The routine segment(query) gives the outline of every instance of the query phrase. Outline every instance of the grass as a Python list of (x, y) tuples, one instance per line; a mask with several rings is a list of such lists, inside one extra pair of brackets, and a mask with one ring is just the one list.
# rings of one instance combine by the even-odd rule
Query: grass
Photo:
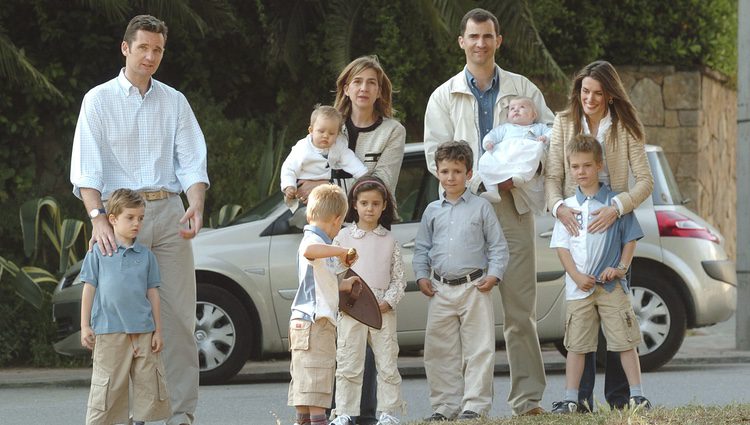
[[(486, 418), (474, 420), (440, 422), (441, 425), (561, 425), (653, 425), (659, 424), (686, 425), (738, 424), (750, 425), (750, 404), (732, 404), (725, 406), (707, 406), (689, 405), (672, 409), (659, 407), (646, 411), (640, 408), (608, 411), (604, 408), (593, 414), (578, 414), (558, 415), (548, 414), (532, 417)], [(433, 424), (425, 422), (409, 422), (404, 425)]]

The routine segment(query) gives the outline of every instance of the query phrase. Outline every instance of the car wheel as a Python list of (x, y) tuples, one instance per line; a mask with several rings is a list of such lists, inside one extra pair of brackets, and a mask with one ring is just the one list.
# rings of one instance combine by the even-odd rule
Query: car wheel
[(198, 348), (201, 384), (214, 384), (224, 382), (237, 374), (249, 357), (252, 338), (252, 332), (247, 312), (237, 298), (223, 288), (210, 284), (198, 283), (197, 290), (196, 323), (195, 336)]
[(682, 344), (686, 330), (686, 316), (685, 307), (680, 296), (670, 283), (654, 276), (638, 275), (634, 270), (631, 287), (633, 308), (638, 319), (642, 336), (642, 342), (638, 348), (640, 356), (641, 370), (646, 371), (655, 370), (672, 359)]

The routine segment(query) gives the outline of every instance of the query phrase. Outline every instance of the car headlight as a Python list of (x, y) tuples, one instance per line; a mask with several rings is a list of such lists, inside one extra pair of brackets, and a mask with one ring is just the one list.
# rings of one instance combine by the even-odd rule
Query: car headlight
[(83, 283), (78, 272), (73, 274), (69, 274), (60, 279), (59, 286), (61, 290), (71, 286), (78, 285)]

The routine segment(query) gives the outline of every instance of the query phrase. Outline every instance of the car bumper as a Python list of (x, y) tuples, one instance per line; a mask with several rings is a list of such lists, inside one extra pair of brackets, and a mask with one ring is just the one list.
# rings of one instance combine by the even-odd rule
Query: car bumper
[(704, 287), (703, 297), (696, 301), (696, 327), (711, 325), (727, 320), (735, 313), (737, 300), (737, 283), (735, 262), (729, 260), (709, 260), (701, 262), (705, 276), (703, 279)]
[(664, 255), (664, 263), (680, 275), (681, 279), (685, 282), (693, 300), (695, 317), (694, 327), (708, 326), (728, 319), (735, 313), (737, 296), (735, 264), (727, 256), (721, 245), (705, 240), (689, 238), (677, 238), (663, 237), (661, 239)]

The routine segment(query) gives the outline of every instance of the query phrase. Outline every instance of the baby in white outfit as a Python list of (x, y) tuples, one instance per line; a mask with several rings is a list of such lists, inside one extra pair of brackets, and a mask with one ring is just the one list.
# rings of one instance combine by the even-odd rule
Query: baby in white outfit
[(500, 197), (497, 185), (509, 179), (535, 212), (544, 211), (544, 197), (543, 178), (539, 173), (541, 169), (541, 162), (548, 143), (548, 136), (551, 130), (546, 124), (534, 122), (538, 115), (532, 100), (525, 97), (518, 97), (510, 101), (507, 122), (496, 127), (486, 135), (483, 141), (485, 152), (480, 158), (478, 165), (478, 173), (487, 191), (479, 195), (493, 202), (500, 202)]

